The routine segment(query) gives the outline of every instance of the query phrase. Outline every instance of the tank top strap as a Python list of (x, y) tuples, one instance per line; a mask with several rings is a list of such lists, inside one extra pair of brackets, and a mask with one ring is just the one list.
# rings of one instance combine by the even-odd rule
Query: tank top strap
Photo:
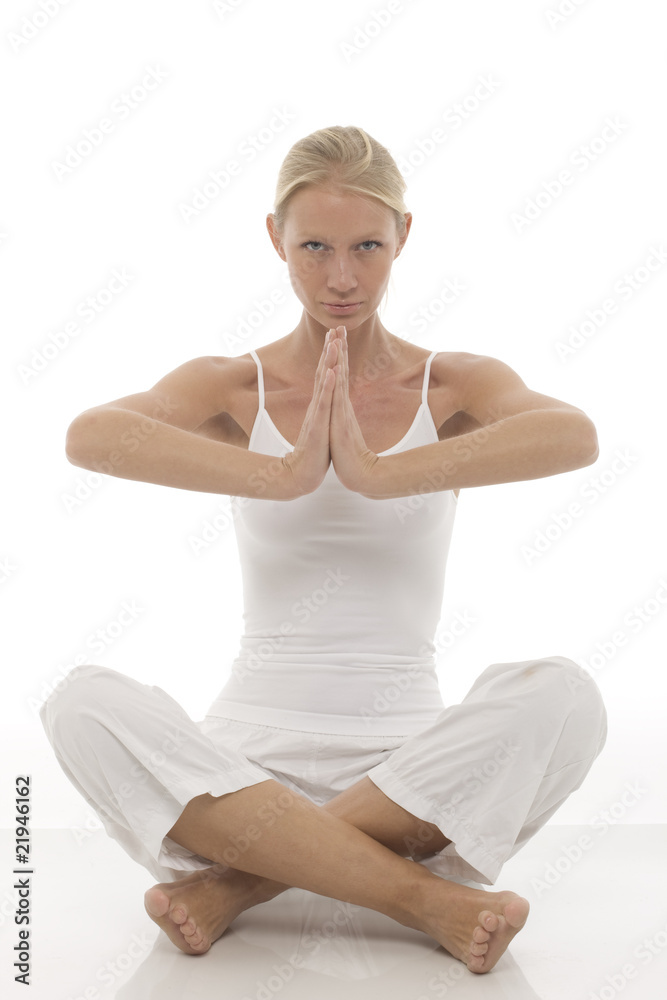
[(438, 351), (433, 351), (426, 360), (423, 385), (422, 390), (422, 403), (427, 406), (429, 379), (431, 363)]
[(258, 388), (259, 401), (258, 412), (261, 412), (264, 408), (264, 390), (263, 371), (261, 363), (255, 351), (251, 349), (249, 352), (253, 358), (257, 366)]

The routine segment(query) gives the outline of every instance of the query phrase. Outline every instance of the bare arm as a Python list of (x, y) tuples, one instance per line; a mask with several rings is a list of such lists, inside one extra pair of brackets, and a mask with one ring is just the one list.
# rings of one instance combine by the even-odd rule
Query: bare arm
[(85, 411), (74, 419), (67, 431), (66, 454), (72, 464), (113, 476), (195, 491), (263, 499), (288, 500), (298, 495), (288, 470), (280, 458), (248, 451), (244, 448), (204, 437), (195, 430), (208, 419), (225, 411), (226, 360), (201, 357), (187, 362), (158, 381), (150, 390), (121, 398)]
[(478, 424), (477, 429), (439, 442), (378, 458), (370, 471), (368, 485), (362, 492), (370, 498), (396, 498), (418, 493), (426, 493), (540, 478), (576, 469), (593, 463), (599, 455), (595, 426), (582, 410), (560, 400), (532, 391), (510, 367), (497, 359), (485, 356), (463, 355), (459, 383), (459, 410)]

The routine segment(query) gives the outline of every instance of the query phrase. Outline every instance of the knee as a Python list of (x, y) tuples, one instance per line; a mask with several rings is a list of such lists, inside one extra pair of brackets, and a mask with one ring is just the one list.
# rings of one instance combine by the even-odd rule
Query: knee
[(592, 675), (584, 668), (568, 657), (560, 656), (553, 656), (534, 661), (526, 667), (527, 671), (534, 670), (548, 687), (548, 698), (563, 704), (568, 715), (578, 717), (584, 730), (591, 735), (598, 734), (601, 749), (607, 734), (607, 714), (600, 690)]
[(57, 684), (40, 707), (39, 714), (43, 726), (51, 743), (58, 742), (70, 732), (81, 727), (91, 715), (91, 709), (100, 703), (108, 706), (112, 700), (117, 672), (105, 667), (87, 664), (76, 667)]

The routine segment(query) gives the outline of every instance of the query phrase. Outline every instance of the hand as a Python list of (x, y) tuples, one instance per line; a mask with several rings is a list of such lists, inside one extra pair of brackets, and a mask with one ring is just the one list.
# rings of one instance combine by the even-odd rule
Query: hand
[(349, 396), (349, 371), (346, 327), (342, 326), (336, 329), (334, 343), (337, 347), (337, 360), (333, 368), (335, 377), (329, 434), (330, 452), (336, 474), (340, 482), (349, 489), (363, 494), (368, 484), (372, 468), (378, 461), (378, 455), (370, 450), (366, 445)]
[(321, 483), (325, 476), (331, 461), (331, 455), (329, 443), (331, 406), (336, 378), (332, 368), (336, 359), (336, 350), (332, 343), (334, 330), (327, 333), (315, 377), (313, 395), (293, 450), (282, 457), (282, 463), (296, 492), (297, 497), (313, 492)]

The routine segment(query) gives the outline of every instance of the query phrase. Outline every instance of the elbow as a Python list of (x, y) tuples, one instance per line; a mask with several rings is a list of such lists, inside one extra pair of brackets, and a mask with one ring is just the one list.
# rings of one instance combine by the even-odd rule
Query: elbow
[(90, 447), (90, 437), (88, 430), (90, 425), (85, 413), (76, 417), (69, 426), (66, 433), (65, 450), (66, 457), (71, 464), (84, 468), (89, 468), (92, 458)]
[(597, 460), (599, 456), (599, 444), (595, 426), (589, 418), (582, 414), (582, 418), (578, 426), (575, 436), (575, 444), (573, 450), (577, 459), (577, 464), (574, 468), (582, 468), (594, 464)]

